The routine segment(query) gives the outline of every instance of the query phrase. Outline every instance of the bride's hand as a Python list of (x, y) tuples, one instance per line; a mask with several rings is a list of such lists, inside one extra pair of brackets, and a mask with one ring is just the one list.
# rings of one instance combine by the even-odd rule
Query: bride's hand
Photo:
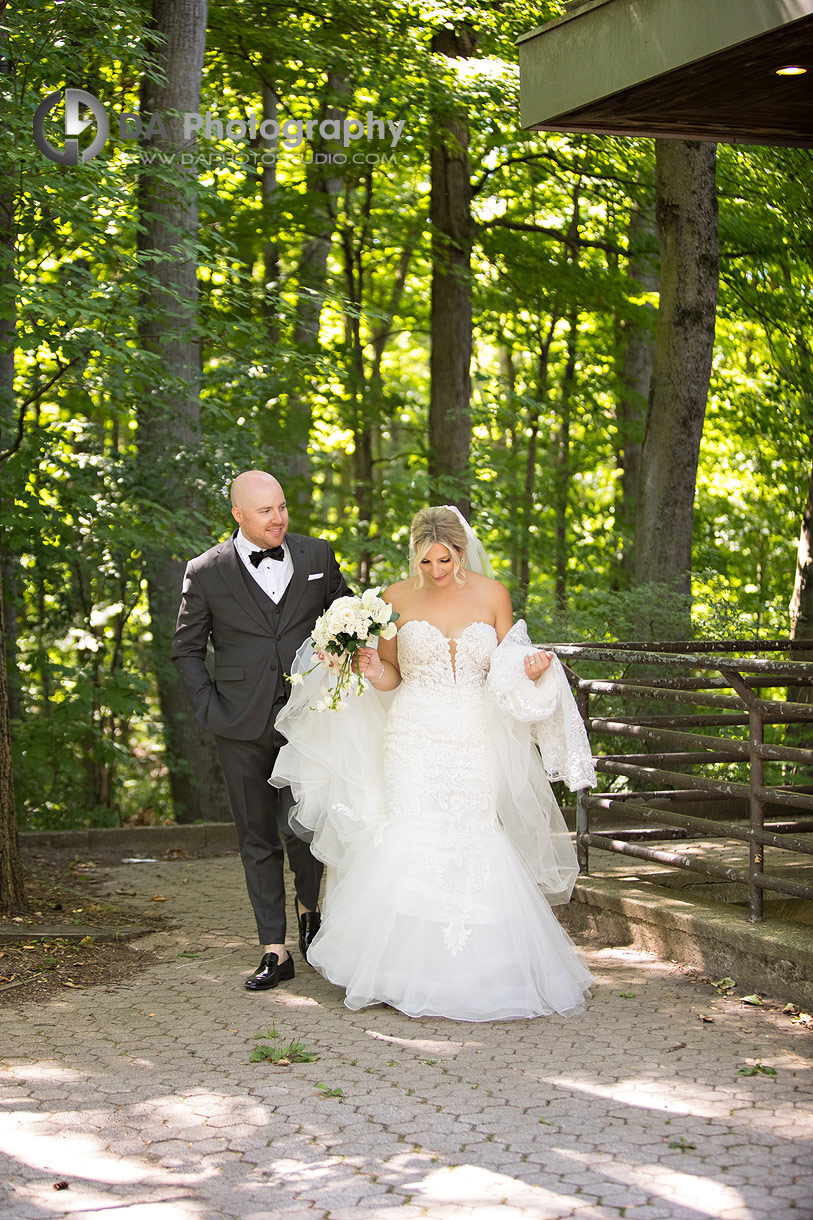
[(357, 650), (356, 658), (353, 667), (356, 672), (373, 682), (383, 674), (383, 664), (375, 648), (361, 647)]
[(524, 664), (526, 676), (530, 679), (534, 680), (542, 676), (549, 666), (554, 655), (553, 653), (543, 650), (538, 650), (532, 654), (528, 654), (524, 659)]

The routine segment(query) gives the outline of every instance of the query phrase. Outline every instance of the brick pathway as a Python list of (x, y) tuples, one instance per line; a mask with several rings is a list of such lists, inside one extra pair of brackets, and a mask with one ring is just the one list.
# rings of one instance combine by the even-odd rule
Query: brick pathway
[[(161, 961), (126, 984), (67, 992), (45, 1003), (0, 1010), (0, 1214), (6, 1220), (64, 1217), (121, 1220), (272, 1220), (419, 1220), (551, 1220), (567, 1217), (589, 1220), (813, 1220), (813, 1036), (781, 1013), (781, 1007), (750, 1008), (646, 954), (622, 948), (588, 946), (587, 957), (600, 982), (584, 1017), (477, 1025), (408, 1018), (381, 1006), (354, 1015), (343, 1007), (339, 993), (298, 960), (295, 982), (257, 996), (244, 991), (241, 980), (258, 961), (238, 859), (228, 857), (123, 865), (109, 873), (109, 890), (136, 891), (138, 904), (160, 892), (176, 927), (147, 939)], [(283, 1068), (248, 1061), (256, 1039), (275, 1026), (281, 1043), (299, 1038), (320, 1060)], [(739, 1069), (759, 1063), (777, 1073), (743, 1076)]]

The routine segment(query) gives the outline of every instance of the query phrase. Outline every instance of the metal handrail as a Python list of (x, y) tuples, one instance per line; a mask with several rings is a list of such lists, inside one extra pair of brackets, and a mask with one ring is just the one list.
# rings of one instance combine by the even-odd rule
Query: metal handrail
[[(764, 687), (805, 687), (813, 682), (813, 662), (732, 655), (746, 648), (751, 651), (813, 652), (813, 640), (727, 641), (710, 640), (657, 643), (570, 643), (550, 645), (565, 665), (591, 740), (598, 734), (635, 741), (637, 751), (652, 741), (667, 748), (634, 754), (604, 753), (595, 758), (597, 772), (658, 785), (660, 802), (672, 793), (678, 807), (694, 799), (746, 798), (749, 806), (749, 824), (739, 825), (646, 804), (646, 797), (654, 794), (633, 790), (609, 794), (579, 792), (577, 804), (577, 848), (582, 871), (588, 871), (591, 846), (748, 885), (750, 920), (761, 921), (765, 890), (813, 900), (813, 886), (772, 876), (765, 871), (765, 846), (807, 856), (813, 854), (813, 842), (791, 832), (809, 825), (809, 820), (786, 821), (777, 830), (765, 825), (765, 806), (771, 804), (813, 815), (812, 785), (765, 784), (765, 760), (813, 766), (813, 748), (764, 741), (765, 724), (798, 725), (813, 723), (813, 704), (764, 697)], [(590, 827), (590, 813), (609, 810), (677, 829), (702, 840), (711, 836), (748, 843), (748, 868), (739, 868), (594, 832)], [(653, 716), (636, 710), (634, 714), (591, 715), (590, 700), (609, 696), (622, 701), (655, 701), (692, 706), (693, 714)], [(748, 782), (671, 769), (722, 763), (748, 766)], [(575, 661), (623, 665), (623, 678), (582, 679), (569, 666)], [(721, 730), (736, 726), (748, 727), (748, 738), (724, 736)], [(627, 671), (638, 664), (661, 672), (632, 678)], [(712, 729), (715, 734), (682, 730)]]

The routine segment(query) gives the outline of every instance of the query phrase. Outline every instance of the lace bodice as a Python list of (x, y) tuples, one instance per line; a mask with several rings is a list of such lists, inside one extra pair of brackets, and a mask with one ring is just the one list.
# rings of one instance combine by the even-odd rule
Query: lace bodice
[(457, 638), (448, 639), (437, 627), (425, 620), (410, 620), (398, 631), (398, 660), (404, 685), (449, 690), (484, 689), (492, 656), (497, 646), (497, 636), (494, 626), (481, 621), (476, 621), (467, 625)]

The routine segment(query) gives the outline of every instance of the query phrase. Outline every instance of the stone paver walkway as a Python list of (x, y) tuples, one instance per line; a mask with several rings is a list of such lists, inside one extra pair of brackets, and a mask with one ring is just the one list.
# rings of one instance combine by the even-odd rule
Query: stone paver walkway
[[(672, 1220), (813, 1220), (813, 1038), (777, 1009), (751, 1008), (647, 955), (624, 948), (586, 946), (587, 957), (600, 982), (584, 1017), (475, 1025), (406, 1017), (383, 1006), (350, 1014), (338, 992), (297, 959), (297, 979), (271, 992), (252, 996), (241, 984), (258, 959), (238, 859), (223, 857), (119, 866), (109, 874), (109, 891), (134, 891), (145, 906), (159, 893), (175, 927), (138, 943), (156, 950), (160, 962), (123, 985), (66, 991), (43, 1004), (0, 1009), (0, 1214), (6, 1220), (41, 1220), (62, 1217), (120, 1220), (306, 1220), (520, 1220)], [(248, 1061), (256, 1039), (274, 1027), (280, 1043), (300, 1039), (319, 1061), (282, 1067)], [(741, 1069), (759, 1064), (777, 1074), (742, 1075)]]

